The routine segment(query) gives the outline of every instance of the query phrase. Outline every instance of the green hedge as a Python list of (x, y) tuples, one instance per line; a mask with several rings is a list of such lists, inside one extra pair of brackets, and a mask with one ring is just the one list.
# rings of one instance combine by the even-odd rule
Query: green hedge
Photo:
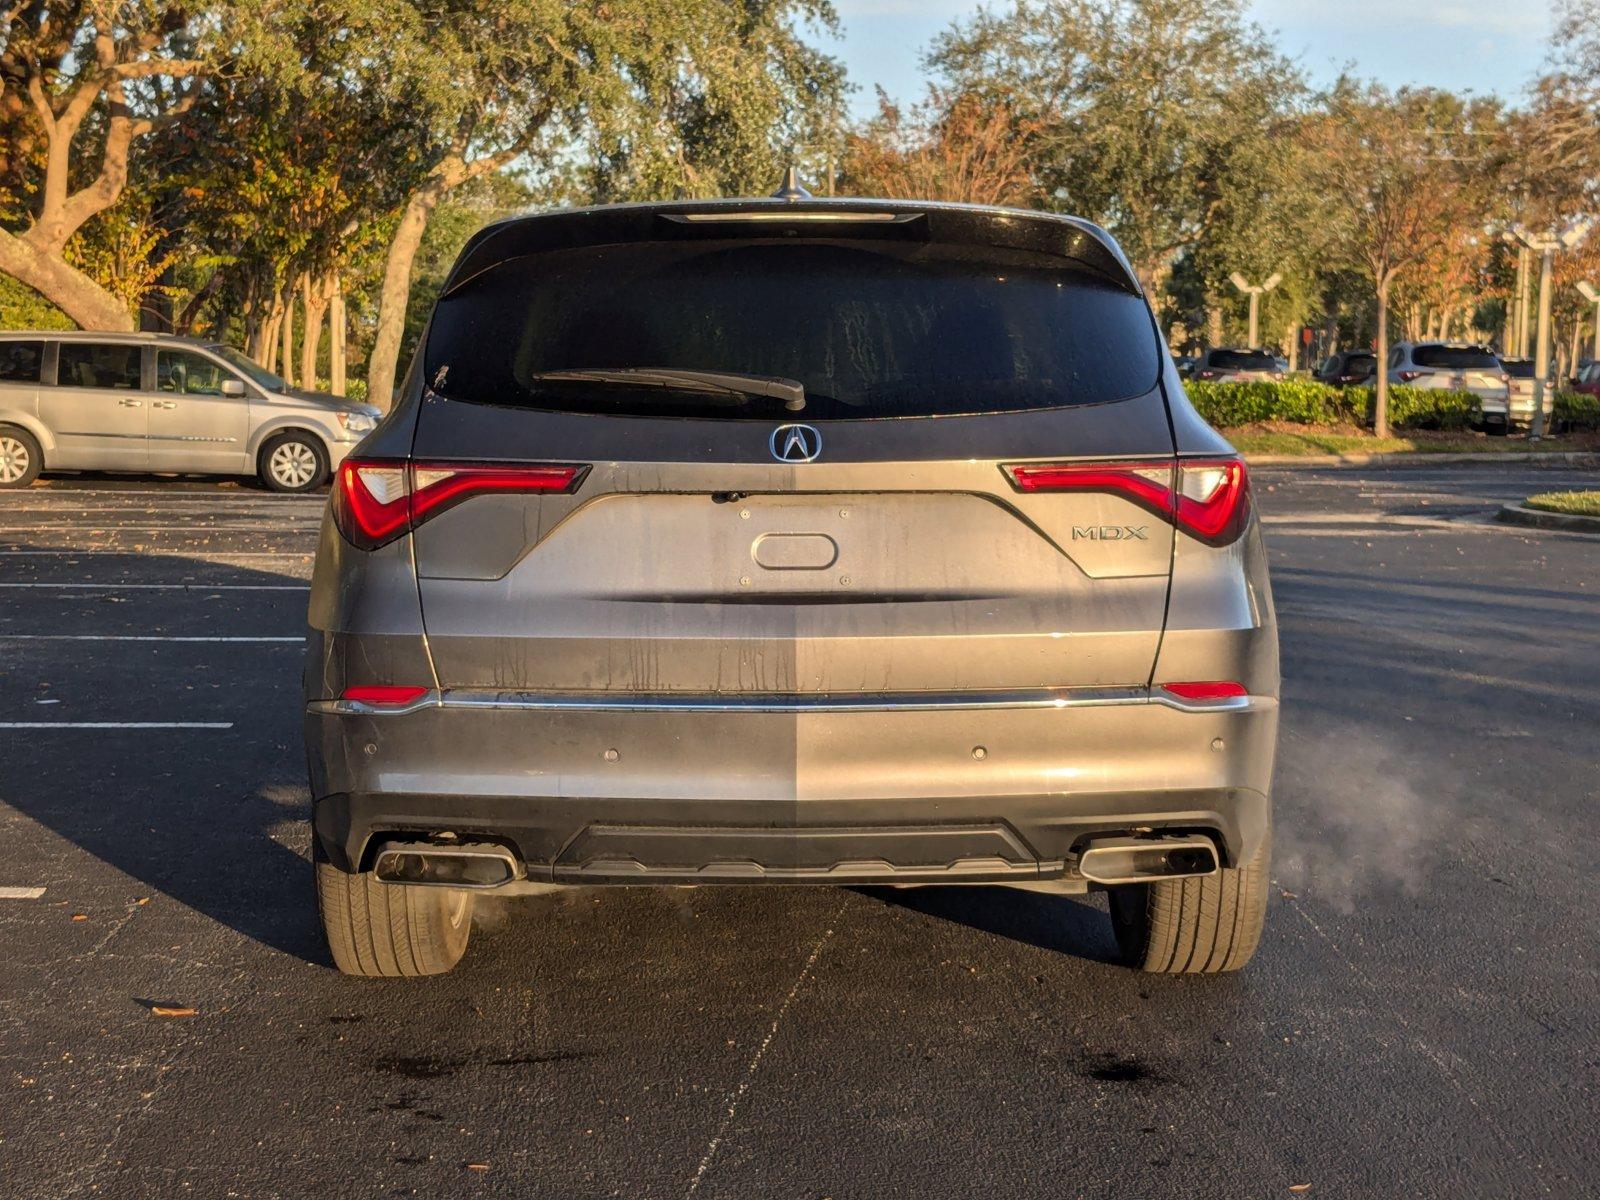
[[(1222, 383), (1190, 380), (1184, 386), (1191, 403), (1208, 422), (1219, 427), (1234, 427), (1253, 423), (1272, 421), (1311, 425), (1364, 424), (1370, 421), (1372, 388), (1341, 389), (1309, 379), (1293, 378), (1278, 382)], [(1393, 385), (1389, 390), (1391, 426), (1398, 429), (1465, 429), (1479, 418), (1478, 400), (1471, 393), (1414, 389)]]
[(1600, 430), (1600, 398), (1589, 394), (1563, 391), (1557, 393), (1552, 402), (1552, 418), (1557, 428), (1581, 430)]
[(1278, 382), (1263, 381), (1234, 383), (1198, 381), (1187, 381), (1185, 389), (1193, 405), (1209, 423), (1223, 428), (1265, 421), (1282, 421), (1300, 424), (1331, 424), (1352, 423), (1356, 418), (1349, 393), (1310, 379), (1293, 378)]

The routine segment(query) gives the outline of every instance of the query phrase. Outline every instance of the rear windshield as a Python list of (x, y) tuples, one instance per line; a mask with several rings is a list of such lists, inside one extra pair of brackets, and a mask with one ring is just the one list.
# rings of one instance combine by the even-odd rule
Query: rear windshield
[(1501, 365), (1509, 376), (1520, 379), (1532, 379), (1534, 374), (1534, 365), (1533, 360), (1516, 360), (1501, 360)]
[(1260, 371), (1274, 371), (1278, 369), (1278, 360), (1273, 356), (1264, 352), (1258, 352), (1227, 350), (1214, 350), (1209, 353), (1208, 365), (1215, 368), (1227, 370)]
[[(961, 246), (719, 240), (715, 242), (646, 242), (560, 251), (509, 261), (468, 282), (437, 305), (423, 361), (427, 380), (441, 394), (480, 402), (609, 414), (766, 419), (861, 419), (1006, 411), (1098, 403), (1146, 394), (1156, 386), (1160, 349), (1143, 299), (1059, 259)], [(772, 396), (747, 397), (604, 381), (540, 380), (541, 372), (651, 368), (755, 375), (795, 380), (806, 389), (803, 409)]]
[(1500, 362), (1492, 352), (1480, 347), (1455, 347), (1435, 345), (1425, 345), (1414, 348), (1412, 359), (1416, 365), (1430, 368), (1488, 370), (1498, 370)]

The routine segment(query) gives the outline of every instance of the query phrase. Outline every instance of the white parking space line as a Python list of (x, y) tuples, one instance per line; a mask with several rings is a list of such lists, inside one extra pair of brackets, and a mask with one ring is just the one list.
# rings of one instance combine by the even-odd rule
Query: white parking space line
[(234, 727), (234, 722), (83, 722), (40, 721), (36, 722), (0, 722), (0, 729), (33, 730), (227, 730)]
[(43, 886), (24, 887), (12, 886), (0, 886), (0, 900), (33, 900), (42, 897), (47, 889)]
[(53, 583), (29, 582), (0, 582), (0, 589), (55, 589), (111, 591), (132, 590), (232, 591), (303, 592), (310, 590), (308, 584), (291, 585), (179, 583), (97, 583), (75, 582)]
[(34, 634), (15, 634), (0, 632), (0, 641), (124, 642), (189, 643), (286, 643), (301, 644), (305, 641), (304, 637), (290, 636), (248, 636), (102, 635)]

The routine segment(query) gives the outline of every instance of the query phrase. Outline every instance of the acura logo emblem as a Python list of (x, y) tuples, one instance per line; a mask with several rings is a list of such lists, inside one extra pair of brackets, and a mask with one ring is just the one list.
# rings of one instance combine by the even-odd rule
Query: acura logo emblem
[(811, 462), (819, 456), (821, 448), (821, 435), (812, 425), (790, 424), (777, 427), (772, 433), (769, 444), (773, 457), (784, 462)]

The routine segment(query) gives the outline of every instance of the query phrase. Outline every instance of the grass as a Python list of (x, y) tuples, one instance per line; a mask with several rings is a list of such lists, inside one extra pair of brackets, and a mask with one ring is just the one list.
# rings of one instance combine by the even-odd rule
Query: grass
[(1295, 456), (1415, 453), (1541, 453), (1600, 449), (1592, 435), (1576, 435), (1531, 442), (1520, 436), (1491, 436), (1470, 432), (1453, 433), (1421, 431), (1381, 439), (1353, 427), (1294, 426), (1282, 422), (1222, 430), (1223, 434), (1242, 453), (1247, 456)]
[(1539, 494), (1529, 497), (1525, 503), (1527, 507), (1562, 514), (1600, 517), (1600, 491), (1571, 491)]

